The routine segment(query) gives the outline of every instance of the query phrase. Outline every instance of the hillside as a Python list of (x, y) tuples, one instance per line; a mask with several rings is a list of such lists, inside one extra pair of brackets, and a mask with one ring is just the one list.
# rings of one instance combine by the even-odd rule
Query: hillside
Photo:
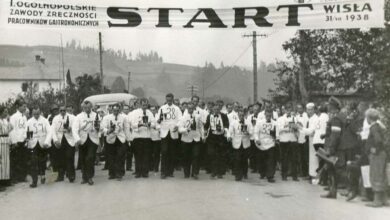
[[(165, 93), (172, 92), (181, 98), (190, 95), (186, 90), (186, 85), (191, 84), (197, 84), (200, 90), (197, 94), (202, 95), (202, 85), (206, 86), (217, 78), (222, 73), (229, 69), (225, 67), (216, 68), (208, 72), (206, 76), (201, 80), (199, 67), (169, 63), (160, 63), (133, 61), (118, 57), (108, 53), (104, 53), (103, 60), (104, 83), (108, 88), (112, 89), (112, 84), (120, 76), (123, 80), (127, 90), (128, 72), (131, 72), (131, 77), (130, 90), (140, 87), (145, 91), (147, 96), (155, 97), (159, 101), (163, 100)], [(0, 45), (0, 61), (0, 66), (9, 66), (8, 70), (22, 66), (27, 66), (34, 62), (36, 54), (45, 59), (45, 66), (47, 70), (44, 77), (51, 78), (55, 78), (62, 75), (60, 72), (60, 48), (52, 46), (28, 46)], [(217, 95), (224, 97), (230, 97), (246, 104), (252, 93), (252, 72), (242, 68), (234, 67), (225, 73), (223, 77), (212, 86), (204, 91), (206, 97)], [(73, 79), (85, 73), (91, 74), (95, 74), (99, 72), (99, 57), (97, 52), (93, 50), (87, 50), (72, 48), (64, 48), (63, 52), (64, 56), (65, 70), (69, 69)], [(266, 97), (268, 89), (273, 87), (273, 74), (267, 72), (266, 64), (262, 64), (259, 69), (259, 97)], [(9, 71), (11, 73), (0, 72), (0, 80), (13, 72)]]

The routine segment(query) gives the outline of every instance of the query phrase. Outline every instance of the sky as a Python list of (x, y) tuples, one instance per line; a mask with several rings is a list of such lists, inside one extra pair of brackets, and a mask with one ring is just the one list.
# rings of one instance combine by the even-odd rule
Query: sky
[[(138, 52), (148, 52), (152, 50), (157, 51), (163, 58), (165, 62), (201, 66), (207, 61), (219, 65), (222, 61), (225, 66), (235, 64), (241, 66), (248, 67), (252, 66), (253, 57), (251, 44), (252, 38), (245, 38), (241, 35), (252, 33), (250, 31), (208, 30), (159, 30), (151, 29), (145, 30), (137, 29), (132, 31), (116, 30), (102, 31), (103, 47), (106, 49), (110, 48), (116, 50), (121, 49), (132, 52), (133, 56)], [(40, 30), (0, 29), (0, 44), (9, 44), (26, 46), (43, 45), (59, 46), (62, 34), (63, 44), (74, 39), (82, 45), (98, 48), (98, 31), (93, 31), (69, 30), (65, 31), (61, 30)], [(294, 36), (296, 30), (284, 29), (285, 30), (261, 31), (256, 32), (261, 33), (270, 34), (265, 38), (258, 38), (257, 45), (258, 60), (264, 61), (267, 63), (273, 62), (277, 59), (286, 59), (287, 54), (282, 50), (282, 43)]]

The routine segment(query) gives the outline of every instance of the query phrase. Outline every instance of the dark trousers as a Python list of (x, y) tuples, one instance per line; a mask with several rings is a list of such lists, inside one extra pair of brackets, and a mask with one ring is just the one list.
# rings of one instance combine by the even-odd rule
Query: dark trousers
[(120, 141), (117, 137), (115, 141), (113, 144), (111, 144), (107, 143), (106, 148), (107, 156), (106, 160), (108, 164), (108, 169), (110, 178), (111, 177), (115, 177), (120, 178), (118, 177), (123, 177), (125, 173), (125, 169), (126, 149), (127, 147), (125, 143), (120, 142)]
[(170, 137), (170, 133), (168, 133), (166, 137), (161, 140), (161, 174), (165, 176), (168, 176), (173, 175), (174, 169), (174, 159), (175, 153), (174, 155), (175, 140), (174, 140)]
[(250, 148), (244, 149), (242, 145), (241, 145), (239, 149), (233, 149), (233, 162), (234, 166), (233, 167), (234, 173), (236, 180), (240, 180), (245, 176), (247, 176), (248, 170), (248, 160), (250, 152)]
[(258, 164), (257, 159), (258, 149), (255, 144), (254, 140), (251, 140), (250, 150), (249, 155), (249, 166), (252, 170), (254, 172), (258, 172)]
[(299, 167), (301, 171), (302, 176), (308, 176), (309, 166), (309, 148), (308, 141), (306, 141), (306, 142), (302, 144), (298, 144), (299, 146), (299, 161), (300, 167)]
[(28, 160), (29, 154), (28, 150), (25, 145), (25, 142), (20, 142), (11, 146), (10, 155), (10, 175), (12, 182), (16, 182), (25, 181), (27, 176), (28, 168), (27, 162)]
[(208, 156), (207, 151), (207, 144), (203, 142), (200, 142), (200, 157), (199, 155), (200, 166), (201, 168), (206, 170), (206, 172), (210, 172), (210, 168)]
[(258, 166), (259, 172), (261, 177), (267, 177), (267, 179), (273, 179), (275, 174), (276, 164), (275, 158), (276, 148), (274, 147), (271, 148), (263, 151), (264, 150), (258, 150), (257, 155)]
[(183, 152), (183, 158), (184, 176), (186, 177), (197, 175), (199, 174), (199, 160), (200, 146), (200, 142), (196, 142), (194, 141), (190, 143), (188, 143), (182, 142)]
[(151, 139), (149, 138), (137, 138), (132, 142), (134, 143), (135, 161), (135, 169), (136, 175), (141, 175), (143, 176), (148, 175), (149, 169), (149, 155), (150, 155), (149, 151), (151, 143)]
[(159, 170), (160, 159), (161, 149), (161, 141), (159, 140), (155, 141), (151, 141), (150, 155), (149, 160), (149, 171), (151, 171), (158, 172)]
[(218, 135), (210, 134), (207, 140), (208, 150), (208, 154), (210, 159), (211, 167), (211, 172), (213, 176), (221, 176), (225, 174), (226, 154), (227, 151), (226, 146), (227, 146), (226, 141), (224, 135)]
[(32, 183), (36, 184), (38, 180), (38, 175), (45, 175), (47, 156), (46, 150), (44, 149), (37, 142), (37, 145), (32, 149), (28, 149), (30, 158), (29, 159), (29, 171), (32, 178)]
[(131, 142), (131, 146), (127, 148), (126, 161), (126, 170), (130, 171), (132, 168), (134, 154), (134, 150), (133, 141)]
[(51, 143), (51, 147), (47, 149), (47, 152), (49, 156), (50, 165), (55, 173), (56, 171), (57, 173), (59, 166), (59, 157), (57, 149), (55, 146), (53, 140)]
[(86, 141), (83, 145), (80, 146), (79, 153), (80, 161), (81, 163), (82, 179), (86, 181), (89, 179), (93, 178), (95, 172), (94, 167), (96, 155), (96, 153), (98, 145), (91, 141), (89, 137), (88, 137)]
[(181, 142), (181, 140), (180, 142), (181, 137), (179, 133), (179, 138), (173, 141), (173, 147), (174, 155), (173, 160), (174, 168), (178, 170), (182, 167), (183, 158), (183, 154)]
[(281, 142), (280, 145), (281, 150), (282, 154), (281, 162), (282, 164), (282, 176), (283, 178), (287, 178), (289, 169), (290, 169), (292, 178), (297, 178), (297, 165), (298, 160), (299, 146), (297, 142)]
[[(64, 135), (61, 141), (61, 145), (59, 149), (56, 148), (56, 152), (58, 161), (58, 178), (63, 179), (65, 175), (65, 173), (69, 180), (74, 180), (75, 178), (75, 168), (74, 164), (75, 160), (75, 148), (69, 145), (69, 144)], [(54, 148), (56, 147), (51, 147)]]

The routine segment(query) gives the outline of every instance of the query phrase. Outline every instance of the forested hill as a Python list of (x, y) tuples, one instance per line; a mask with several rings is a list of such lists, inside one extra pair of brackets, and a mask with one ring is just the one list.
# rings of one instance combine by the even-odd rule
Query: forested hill
[[(200, 67), (162, 62), (163, 58), (159, 56), (156, 52), (140, 53), (133, 55), (124, 51), (105, 50), (103, 54), (103, 62), (104, 82), (107, 87), (113, 91), (118, 92), (122, 92), (127, 86), (129, 71), (131, 75), (130, 91), (137, 88), (142, 88), (148, 97), (155, 97), (158, 101), (162, 101), (165, 93), (172, 92), (181, 97), (188, 97), (190, 93), (185, 89), (190, 85), (196, 85), (198, 88), (198, 95), (202, 96), (204, 91), (206, 97), (220, 96), (221, 97), (229, 97), (234, 100), (237, 100), (243, 103), (247, 103), (252, 93), (252, 80), (253, 76), (250, 68), (234, 67), (230, 67), (221, 63), (217, 66), (206, 62), (204, 66)], [(22, 68), (33, 64), (36, 60), (37, 55), (44, 60), (45, 71), (41, 77), (51, 79), (58, 77), (62, 75), (61, 65), (61, 48), (53, 46), (28, 46), (0, 45), (0, 66), (2, 70), (0, 73), (0, 80), (7, 75), (8, 80), (13, 77), (8, 75), (16, 71), (11, 71), (16, 68)], [(63, 48), (65, 72), (69, 69), (72, 78), (85, 74), (95, 74), (99, 72), (99, 55), (96, 49), (92, 48), (84, 48), (68, 45)], [(259, 69), (259, 96), (266, 98), (269, 89), (274, 87), (273, 79), (275, 74), (267, 72), (267, 66), (262, 62)]]

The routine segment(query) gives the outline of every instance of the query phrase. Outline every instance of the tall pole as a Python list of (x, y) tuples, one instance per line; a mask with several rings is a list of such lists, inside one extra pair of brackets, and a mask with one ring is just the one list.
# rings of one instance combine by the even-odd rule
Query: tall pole
[(257, 102), (258, 100), (258, 88), (257, 69), (257, 37), (267, 37), (267, 35), (263, 34), (257, 34), (256, 31), (252, 31), (254, 32), (250, 35), (243, 35), (243, 37), (252, 37), (253, 55), (253, 103)]
[(258, 88), (257, 73), (257, 38), (256, 31), (253, 31), (253, 51), (253, 103), (255, 103), (258, 101), (258, 97), (257, 90), (258, 92), (257, 86)]
[[(65, 89), (65, 82), (66, 84), (65, 78), (64, 63), (64, 57), (63, 46), (62, 33), (61, 36), (61, 49), (62, 65), (62, 77), (63, 89)], [(66, 99), (66, 95), (65, 93), (65, 99), (64, 97), (65, 106), (67, 101)], [(60, 85), (60, 90), (62, 93), (61, 87)]]
[(103, 95), (104, 91), (104, 87), (103, 72), (103, 57), (102, 40), (102, 36), (100, 31), (99, 33), (99, 47), (100, 63), (100, 70), (101, 86), (101, 92)]
[(131, 76), (131, 72), (128, 72), (128, 93), (130, 93), (130, 86)]

